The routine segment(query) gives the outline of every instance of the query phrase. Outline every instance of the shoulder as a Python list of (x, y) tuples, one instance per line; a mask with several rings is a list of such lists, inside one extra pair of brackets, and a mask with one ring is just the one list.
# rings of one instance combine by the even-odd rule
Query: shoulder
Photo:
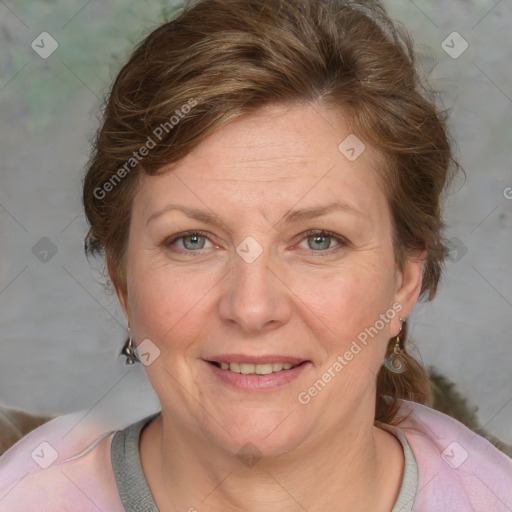
[(445, 511), (491, 510), (495, 512), (512, 510), (512, 460), (496, 448), (489, 442), (454, 419), (440, 412), (409, 401), (403, 401), (401, 410), (409, 416), (398, 426), (405, 434), (417, 461), (419, 474), (418, 491), (413, 510)]
[(85, 411), (60, 416), (42, 425), (25, 436), (0, 457), (0, 511), (21, 512), (60, 510), (66, 507), (70, 509), (83, 511), (100, 509), (115, 512), (124, 510), (120, 501), (112, 468), (110, 449), (113, 436), (116, 430), (111, 423)]

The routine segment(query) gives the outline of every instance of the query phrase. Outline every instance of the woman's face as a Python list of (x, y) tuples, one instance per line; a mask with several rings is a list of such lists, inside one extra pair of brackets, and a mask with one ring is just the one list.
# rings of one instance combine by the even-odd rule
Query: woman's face
[[(127, 292), (119, 295), (137, 345), (145, 341), (141, 352), (147, 375), (160, 400), (164, 414), (188, 432), (193, 432), (234, 453), (249, 442), (264, 454), (284, 453), (302, 445), (308, 446), (340, 431), (340, 425), (357, 429), (362, 420), (373, 424), (376, 375), (382, 363), (388, 339), (400, 331), (400, 317), (406, 317), (417, 299), (421, 278), (422, 263), (410, 261), (402, 271), (395, 270), (390, 212), (377, 177), (376, 153), (368, 144), (363, 152), (353, 137), (340, 146), (351, 133), (339, 114), (318, 105), (266, 108), (257, 114), (231, 123), (206, 140), (171, 172), (152, 177), (144, 176), (134, 201), (127, 251)], [(286, 370), (281, 363), (303, 364)]]

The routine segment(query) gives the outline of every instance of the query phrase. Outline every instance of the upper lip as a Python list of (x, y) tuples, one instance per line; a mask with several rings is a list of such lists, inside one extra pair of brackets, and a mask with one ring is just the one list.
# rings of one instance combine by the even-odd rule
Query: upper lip
[(306, 359), (283, 355), (263, 355), (255, 356), (240, 354), (222, 354), (214, 356), (205, 359), (206, 361), (211, 362), (245, 363), (254, 364), (284, 363), (299, 364), (307, 360)]

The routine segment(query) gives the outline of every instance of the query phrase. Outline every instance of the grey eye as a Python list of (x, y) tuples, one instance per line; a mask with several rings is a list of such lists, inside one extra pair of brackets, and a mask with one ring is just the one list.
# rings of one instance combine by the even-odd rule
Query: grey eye
[(332, 236), (328, 235), (312, 235), (307, 238), (308, 242), (308, 247), (313, 250), (320, 250), (329, 249), (331, 245)]
[(207, 238), (202, 235), (195, 235), (191, 235), (185, 236), (181, 238), (184, 248), (188, 250), (203, 249)]

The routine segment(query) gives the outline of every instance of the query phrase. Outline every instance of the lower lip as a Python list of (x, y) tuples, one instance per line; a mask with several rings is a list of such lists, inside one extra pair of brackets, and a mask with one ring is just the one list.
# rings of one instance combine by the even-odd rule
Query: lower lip
[(252, 374), (248, 375), (234, 372), (220, 368), (215, 365), (208, 362), (204, 361), (216, 377), (227, 384), (238, 389), (249, 390), (272, 390), (289, 383), (295, 379), (310, 366), (311, 362), (307, 361), (293, 368), (265, 375), (260, 375)]

